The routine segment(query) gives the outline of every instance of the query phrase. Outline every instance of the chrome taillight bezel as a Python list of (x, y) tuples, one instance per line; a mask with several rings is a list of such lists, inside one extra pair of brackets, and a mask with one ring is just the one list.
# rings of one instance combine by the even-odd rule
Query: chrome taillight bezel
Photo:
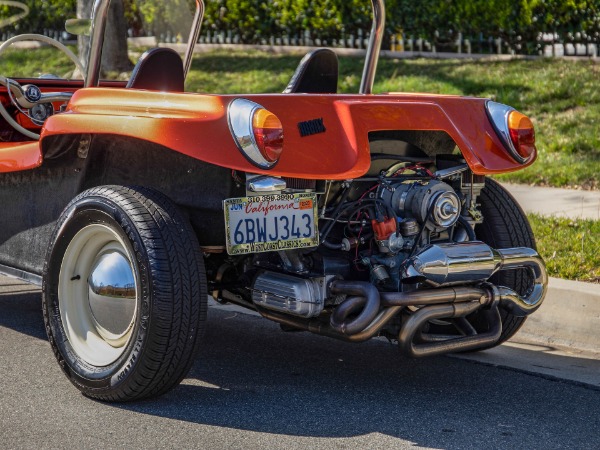
[(259, 104), (244, 98), (237, 98), (229, 104), (227, 113), (229, 129), (240, 151), (248, 161), (261, 169), (267, 170), (273, 168), (279, 160), (269, 161), (262, 155), (255, 137), (253, 125), (253, 118), (256, 111), (260, 109), (267, 109)]
[(511, 112), (516, 111), (513, 107), (490, 100), (487, 100), (485, 104), (486, 113), (494, 129), (512, 158), (517, 162), (521, 164), (524, 164), (530, 161), (535, 156), (535, 152), (526, 158), (520, 155), (514, 145), (510, 133), (509, 122), (509, 116)]

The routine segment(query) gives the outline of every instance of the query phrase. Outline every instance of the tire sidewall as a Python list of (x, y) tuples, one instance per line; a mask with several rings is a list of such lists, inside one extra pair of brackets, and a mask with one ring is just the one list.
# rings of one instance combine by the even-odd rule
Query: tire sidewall
[[(476, 228), (477, 238), (494, 248), (498, 248), (527, 247), (536, 250), (537, 248), (534, 236), (526, 216), (514, 198), (499, 183), (492, 179), (486, 177), (486, 185), (484, 194), (487, 201), (482, 203), (481, 207), (484, 215), (484, 223)], [(494, 284), (502, 286), (506, 286), (516, 291), (520, 294), (524, 294), (527, 289), (523, 289), (523, 278), (528, 279), (528, 272), (524, 269), (514, 269), (501, 271), (495, 274), (490, 280)], [(491, 225), (485, 218), (492, 217), (492, 213), (502, 212), (502, 208), (506, 209), (510, 208), (512, 213), (516, 215), (524, 229), (518, 230), (516, 224), (511, 221), (507, 221), (508, 236), (502, 236), (493, 229), (499, 226), (498, 224)], [(501, 192), (504, 196), (502, 206), (490, 201), (486, 193), (491, 191), (496, 192)], [(509, 314), (503, 309), (502, 315)]]
[[(516, 201), (502, 185), (493, 179), (486, 178), (485, 187), (479, 199), (484, 222), (475, 228), (477, 238), (494, 248), (526, 247), (536, 249), (535, 239), (526, 215)], [(520, 294), (525, 294), (530, 285), (530, 274), (526, 269), (501, 270), (489, 279), (490, 283), (500, 286), (506, 286)], [(505, 309), (499, 308), (502, 324), (502, 333), (500, 339), (495, 345), (499, 345), (514, 335), (525, 322), (526, 317), (515, 316)], [(471, 317), (472, 324), (479, 330), (487, 330), (488, 324), (478, 313)]]
[[(63, 213), (57, 224), (45, 264), (42, 292), (47, 333), (60, 365), (69, 379), (84, 391), (94, 391), (115, 390), (123, 381), (134, 373), (145, 349), (150, 333), (150, 321), (152, 304), (151, 291), (151, 277), (149, 259), (143, 242), (134, 224), (128, 214), (117, 204), (103, 197), (95, 196), (79, 197)], [(122, 354), (112, 364), (100, 367), (89, 364), (76, 354), (67, 337), (59, 308), (58, 281), (66, 249), (74, 236), (84, 227), (92, 224), (101, 224), (109, 227), (119, 236), (126, 247), (138, 285), (137, 312), (131, 337)]]

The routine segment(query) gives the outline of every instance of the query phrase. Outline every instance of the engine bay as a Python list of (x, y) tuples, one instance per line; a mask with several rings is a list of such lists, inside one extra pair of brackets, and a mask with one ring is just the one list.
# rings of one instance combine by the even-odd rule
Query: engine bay
[(382, 154), (375, 156), (371, 170), (362, 178), (343, 181), (329, 181), (315, 184), (296, 182), (286, 192), (315, 192), (320, 195), (318, 203), (320, 245), (316, 248), (257, 253), (243, 257), (226, 257), (224, 262), (215, 254), (212, 261), (221, 260), (221, 265), (212, 269), (215, 279), (214, 297), (222, 301), (228, 300), (306, 318), (317, 317), (328, 307), (335, 307), (346, 299), (346, 295), (334, 295), (328, 287), (333, 280), (347, 279), (369, 282), (380, 292), (400, 292), (414, 290), (423, 280), (414, 278), (405, 270), (407, 261), (430, 245), (475, 241), (474, 227), (483, 220), (476, 204), (477, 198), (484, 185), (484, 179), (473, 174), (458, 155), (445, 155), (436, 159), (409, 157), (403, 158), (396, 155)]

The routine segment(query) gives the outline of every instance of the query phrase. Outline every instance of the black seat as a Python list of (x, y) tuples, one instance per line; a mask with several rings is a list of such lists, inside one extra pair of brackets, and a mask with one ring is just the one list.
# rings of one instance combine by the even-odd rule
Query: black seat
[(173, 92), (184, 92), (184, 87), (185, 79), (182, 59), (178, 53), (172, 49), (168, 48), (155, 48), (147, 51), (141, 56), (133, 71), (130, 79), (126, 87), (129, 88)]
[(338, 60), (337, 56), (332, 50), (325, 48), (321, 48), (310, 52), (303, 58), (283, 93), (336, 93), (338, 81)]

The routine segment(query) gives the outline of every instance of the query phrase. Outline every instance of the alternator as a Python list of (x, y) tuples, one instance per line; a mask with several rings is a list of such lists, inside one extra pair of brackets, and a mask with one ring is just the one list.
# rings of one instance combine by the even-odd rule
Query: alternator
[(441, 181), (434, 180), (424, 184), (420, 182), (393, 185), (393, 193), (383, 189), (382, 197), (389, 202), (396, 213), (403, 218), (415, 218), (418, 222), (435, 231), (441, 231), (455, 224), (459, 217), (461, 210), (461, 200), (452, 187)]

